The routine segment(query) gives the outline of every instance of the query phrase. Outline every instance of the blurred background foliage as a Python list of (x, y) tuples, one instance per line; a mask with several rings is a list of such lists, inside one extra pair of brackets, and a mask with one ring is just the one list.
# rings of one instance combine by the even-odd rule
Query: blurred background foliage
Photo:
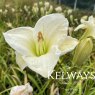
[[(80, 38), (84, 31), (80, 30), (76, 32), (74, 32), (75, 27), (79, 25), (80, 23), (81, 18), (87, 20), (90, 15), (95, 15), (95, 7), (94, 9), (95, 1), (93, 0), (0, 0), (0, 95), (9, 95), (10, 88), (16, 85), (19, 85), (24, 84), (24, 78), (27, 74), (28, 80), (28, 82), (30, 82), (34, 89), (34, 95), (49, 95), (50, 91), (50, 86), (51, 88), (52, 83), (55, 83), (55, 86), (59, 88), (59, 90), (60, 95), (91, 95), (95, 95), (95, 80), (88, 79), (84, 80), (78, 79), (79, 80), (70, 79), (66, 80), (46, 79), (43, 78), (39, 75), (27, 68), (23, 71), (21, 71), (17, 64), (16, 65), (14, 50), (8, 46), (4, 39), (2, 33), (7, 31), (8, 30), (16, 27), (25, 26), (29, 26), (33, 27), (39, 18), (45, 15), (52, 13), (63, 13), (68, 19), (70, 23), (69, 24), (70, 27), (69, 28), (68, 35), (72, 36), (78, 39)], [(61, 57), (56, 67), (55, 68), (56, 71), (70, 72), (73, 71), (82, 71), (86, 72), (88, 71), (95, 72), (95, 47), (94, 45), (93, 51), (85, 63), (85, 64), (80, 66), (79, 64), (74, 66), (72, 64), (72, 60), (74, 52), (71, 52)], [(95, 43), (94, 39), (93, 42)], [(53, 75), (54, 77), (54, 72)], [(55, 94), (58, 95), (59, 95), (59, 94)]]

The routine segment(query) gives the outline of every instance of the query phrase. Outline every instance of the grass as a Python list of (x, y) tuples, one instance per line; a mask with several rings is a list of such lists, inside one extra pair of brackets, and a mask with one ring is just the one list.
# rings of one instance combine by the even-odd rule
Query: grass
[[(23, 2), (20, 2), (20, 0), (14, 0), (11, 2), (10, 1), (4, 2), (7, 0), (1, 0), (0, 3), (1, 6), (0, 7), (3, 11), (4, 12), (0, 12), (0, 95), (9, 95), (10, 90), (13, 86), (18, 85), (24, 84), (24, 79), (27, 74), (28, 79), (28, 83), (29, 81), (33, 87), (34, 91), (33, 90), (34, 95), (49, 95), (50, 91), (50, 87), (54, 82), (55, 86), (59, 88), (60, 95), (95, 95), (95, 80), (93, 79), (85, 79), (85, 80), (80, 78), (76, 80), (77, 79), (57, 79), (59, 80), (53, 79), (46, 79), (44, 78), (27, 68), (23, 71), (21, 71), (21, 70), (16, 63), (15, 58), (14, 50), (6, 43), (3, 36), (3, 32), (5, 32), (10, 29), (15, 27), (22, 26), (31, 26), (33, 27), (38, 19), (42, 16), (40, 9), (39, 12), (40, 13), (34, 14), (32, 10), (33, 4), (34, 1), (29, 1), (23, 0)], [(72, 61), (74, 53), (74, 51), (67, 54), (61, 57), (56, 67), (55, 66), (55, 71), (60, 71), (64, 72), (64, 76), (66, 76), (66, 72), (70, 73), (75, 71), (78, 72), (78, 71), (85, 72), (95, 72), (95, 41), (93, 40), (94, 45), (93, 50), (90, 56), (84, 64), (80, 66), (81, 65), (77, 64), (74, 66), (73, 67)], [(65, 11), (64, 9), (63, 12), (68, 19), (70, 23), (70, 27), (71, 27), (75, 28), (80, 22), (80, 18), (85, 15), (90, 15), (93, 13), (84, 11), (75, 11), (72, 13), (68, 14), (68, 9), (70, 8), (65, 7)], [(80, 38), (83, 31), (74, 32), (74, 30), (71, 35), (74, 37), (79, 39)], [(28, 12), (26, 9), (25, 11), (25, 6), (29, 7)], [(52, 4), (53, 4), (55, 8), (58, 5), (51, 3)], [(54, 8), (50, 13), (51, 13), (55, 12)], [(12, 8), (16, 9), (14, 10), (16, 11), (12, 12)], [(5, 6), (9, 4), (11, 5), (8, 7)], [(55, 73), (53, 73), (52, 76), (55, 76)], [(8, 12), (4, 11), (7, 10)], [(42, 14), (45, 15), (46, 13)]]

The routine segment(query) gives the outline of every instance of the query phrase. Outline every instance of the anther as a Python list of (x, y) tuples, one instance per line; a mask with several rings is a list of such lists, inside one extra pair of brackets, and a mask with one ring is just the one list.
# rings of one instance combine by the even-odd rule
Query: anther
[(38, 42), (44, 40), (43, 36), (41, 32), (38, 32)]

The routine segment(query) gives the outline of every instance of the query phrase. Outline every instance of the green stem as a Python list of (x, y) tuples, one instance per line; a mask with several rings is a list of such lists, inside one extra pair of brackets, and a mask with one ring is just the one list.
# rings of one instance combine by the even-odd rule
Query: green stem
[(5, 90), (1, 92), (0, 91), (0, 95), (1, 95), (6, 92), (12, 89), (10, 88)]

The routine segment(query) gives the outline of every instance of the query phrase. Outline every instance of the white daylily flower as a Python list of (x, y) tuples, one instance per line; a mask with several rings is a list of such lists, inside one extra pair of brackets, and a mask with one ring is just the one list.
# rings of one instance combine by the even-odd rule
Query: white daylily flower
[(27, 84), (19, 86), (12, 87), (11, 92), (10, 90), (10, 95), (32, 95), (33, 90), (32, 85), (31, 87), (29, 83), (27, 83)]
[[(68, 25), (68, 21), (63, 15), (59, 14), (51, 14), (49, 15), (44, 16), (40, 19), (39, 19), (34, 28), (26, 27), (21, 27), (10, 30), (8, 32), (4, 33), (4, 36), (6, 41), (16, 52), (16, 60), (18, 65), (23, 69), (27, 66), (34, 71), (47, 78), (53, 71), (54, 68), (57, 63), (58, 60), (60, 56), (69, 52), (75, 48), (78, 43), (77, 39), (73, 38), (69, 36), (67, 36)], [(49, 71), (49, 75), (48, 73)]]
[(82, 37), (82, 38), (86, 38), (90, 36), (92, 36), (95, 40), (95, 18), (92, 16), (90, 16), (88, 20), (88, 21), (83, 20), (85, 19), (81, 19), (81, 23), (83, 23), (79, 25), (75, 30), (76, 31), (80, 29), (81, 28), (82, 29), (86, 29), (86, 31)]

